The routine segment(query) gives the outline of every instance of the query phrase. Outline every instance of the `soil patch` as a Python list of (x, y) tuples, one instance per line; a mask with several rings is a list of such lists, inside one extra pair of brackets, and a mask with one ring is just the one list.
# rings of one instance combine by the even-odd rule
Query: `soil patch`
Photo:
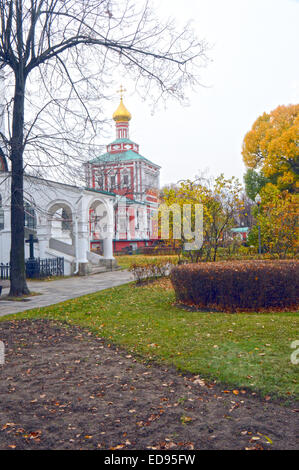
[(0, 366), (0, 449), (223, 449), (296, 449), (295, 429), (298, 418), (298, 406), (294, 405), (290, 408), (261, 399), (244, 390), (229, 391), (216, 384), (206, 384), (199, 376), (184, 375), (173, 369), (139, 362), (130, 354), (79, 328), (56, 324), (47, 320), (24, 320), (0, 322), (0, 339), (5, 345), (5, 364)]

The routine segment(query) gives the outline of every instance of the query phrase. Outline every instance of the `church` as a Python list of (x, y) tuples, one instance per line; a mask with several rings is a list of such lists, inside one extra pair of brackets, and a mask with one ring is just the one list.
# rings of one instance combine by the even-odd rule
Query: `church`
[[(132, 117), (123, 102), (123, 95), (121, 94), (120, 103), (113, 116), (116, 127), (116, 139), (106, 146), (106, 152), (85, 164), (86, 183), (87, 187), (100, 191), (110, 192), (115, 194), (118, 202), (117, 206), (123, 203), (127, 206), (126, 214), (121, 213), (120, 207), (116, 208), (115, 219), (118, 223), (115, 228), (114, 250), (118, 252), (129, 247), (135, 249), (152, 244), (152, 231), (151, 222), (158, 205), (158, 193), (160, 182), (160, 167), (139, 153), (139, 145), (129, 139), (129, 123)], [(92, 248), (100, 247), (100, 242), (97, 238), (96, 221), (96, 213), (90, 212), (91, 225), (90, 230)]]
[[(158, 208), (158, 198), (160, 167), (139, 153), (139, 145), (129, 139), (129, 123), (132, 117), (123, 102), (123, 94), (121, 94), (119, 106), (113, 115), (116, 131), (116, 139), (106, 146), (106, 153), (85, 163), (84, 167), (86, 180), (84, 187), (73, 186), (62, 182), (53, 181), (28, 175), (24, 176), (25, 239), (25, 257), (30, 257), (29, 245), (26, 241), (32, 235), (35, 241), (34, 257), (44, 259), (64, 257), (65, 275), (84, 274), (114, 269), (116, 265), (114, 253), (132, 252), (138, 248), (151, 245), (156, 237), (153, 221)], [(11, 176), (7, 159), (1, 150), (0, 155), (0, 263), (8, 264), (10, 256), (10, 196)]]

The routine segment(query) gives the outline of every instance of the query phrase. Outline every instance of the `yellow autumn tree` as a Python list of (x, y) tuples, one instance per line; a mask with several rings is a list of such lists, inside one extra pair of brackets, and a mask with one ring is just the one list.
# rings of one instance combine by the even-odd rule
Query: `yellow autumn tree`
[(247, 168), (259, 171), (281, 190), (286, 190), (294, 192), (299, 188), (299, 104), (297, 105), (280, 106), (268, 114), (269, 113), (265, 113), (256, 120), (251, 129), (244, 138), (242, 152), (244, 162)]
[[(161, 196), (161, 200), (166, 206), (175, 207), (182, 213), (184, 206), (189, 205), (193, 207), (197, 204), (202, 206), (203, 230), (203, 246), (198, 250), (190, 251), (186, 254), (191, 260), (196, 262), (203, 257), (206, 260), (216, 261), (218, 249), (223, 242), (224, 236), (235, 224), (235, 218), (244, 208), (244, 204), (242, 198), (242, 188), (240, 183), (236, 177), (226, 178), (222, 174), (211, 183), (207, 183), (200, 178), (193, 181), (190, 180), (182, 181), (177, 187), (165, 188)], [(189, 240), (184, 237), (184, 231), (181, 226), (184, 221), (191, 227), (192, 234), (196, 230), (196, 226), (194, 212), (191, 210), (189, 215), (182, 215), (176, 223), (171, 213), (170, 220), (170, 240), (174, 240), (176, 230), (180, 235), (180, 239), (176, 241), (176, 246), (180, 246), (183, 250), (184, 244)]]
[(257, 225), (253, 228), (249, 237), (249, 242), (258, 246), (258, 225), (260, 226), (261, 234), (261, 243), (264, 251), (268, 253), (279, 255), (282, 259), (289, 253), (297, 255), (299, 247), (299, 226), (298, 219), (299, 203), (298, 196), (287, 191), (280, 191), (275, 184), (268, 183), (261, 191), (262, 202), (259, 213), (257, 216)]

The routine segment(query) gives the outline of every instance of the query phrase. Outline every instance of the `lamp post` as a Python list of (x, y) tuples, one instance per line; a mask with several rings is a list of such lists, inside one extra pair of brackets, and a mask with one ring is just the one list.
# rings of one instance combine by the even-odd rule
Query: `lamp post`
[[(261, 230), (260, 223), (258, 220), (258, 240), (259, 250), (258, 248), (259, 256), (261, 253)], [(255, 198), (255, 201), (258, 207), (258, 217), (260, 213), (261, 196), (258, 193)]]

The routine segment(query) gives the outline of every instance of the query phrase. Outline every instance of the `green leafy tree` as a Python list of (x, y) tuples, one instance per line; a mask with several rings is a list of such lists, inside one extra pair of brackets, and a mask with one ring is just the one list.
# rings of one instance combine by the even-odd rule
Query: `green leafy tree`
[(269, 181), (269, 179), (264, 176), (260, 173), (251, 168), (248, 168), (248, 169), (244, 176), (245, 190), (248, 197), (253, 201), (254, 201), (257, 194), (261, 192), (261, 190)]

